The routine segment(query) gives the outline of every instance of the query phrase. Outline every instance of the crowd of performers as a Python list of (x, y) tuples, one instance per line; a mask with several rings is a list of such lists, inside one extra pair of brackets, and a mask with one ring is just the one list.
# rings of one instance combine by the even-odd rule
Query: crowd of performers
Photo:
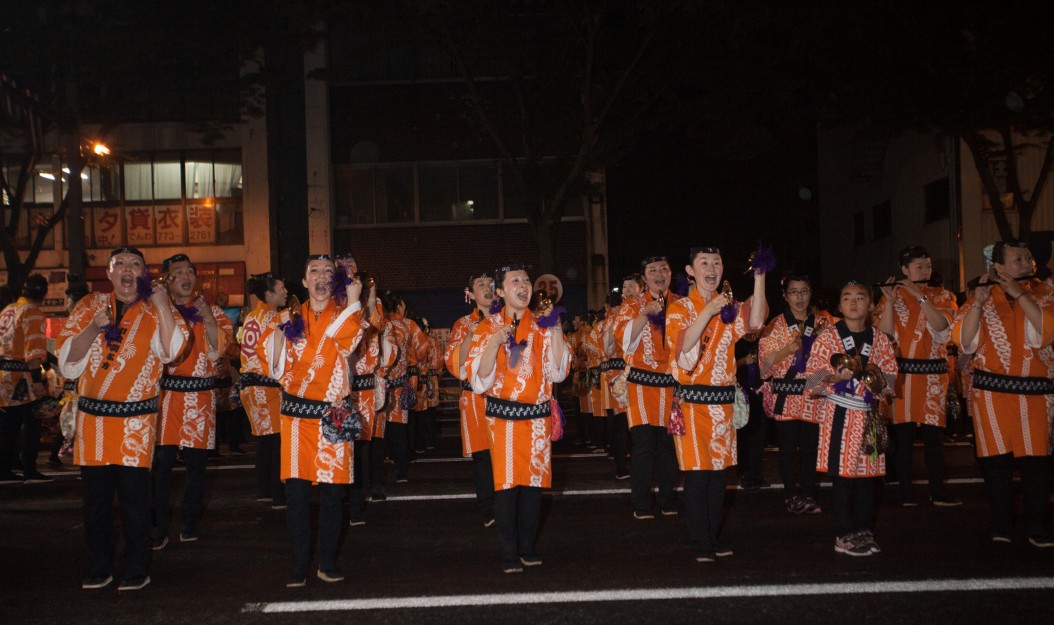
[[(160, 278), (152, 281), (142, 253), (132, 246), (113, 249), (107, 269), (113, 292), (88, 294), (77, 303), (57, 341), (59, 371), (71, 383), (74, 457), (83, 477), (85, 530), (90, 569), (81, 586), (87, 589), (110, 587), (114, 580), (113, 498), (117, 496), (125, 538), (121, 590), (146, 587), (150, 554), (168, 545), (171, 471), (178, 451), (187, 465), (187, 485), (180, 504), (179, 541), (197, 541), (208, 450), (215, 447), (217, 397), (231, 392), (225, 355), (240, 349), (241, 375), (233, 390), (244, 405), (258, 443), (257, 466), (260, 499), (286, 511), (292, 551), (291, 588), (306, 585), (311, 569), (322, 582), (339, 582), (338, 547), (345, 495), (351, 499), (350, 524), (362, 524), (366, 501), (383, 499), (384, 439), (392, 446), (397, 481), (406, 480), (409, 413), (433, 411), (439, 393), (418, 393), (421, 379), (437, 375), (444, 366), (461, 384), (459, 403), (462, 452), (471, 459), (481, 524), (497, 528), (501, 569), (508, 574), (543, 564), (536, 547), (542, 491), (551, 485), (551, 445), (564, 428), (554, 386), (572, 376), (582, 410), (609, 427), (616, 479), (630, 479), (632, 515), (640, 521), (678, 514), (674, 481), (683, 475), (683, 507), (696, 561), (709, 562), (734, 555), (721, 533), (727, 469), (738, 464), (736, 433), (750, 412), (736, 379), (736, 342), (756, 340), (764, 413), (775, 421), (788, 511), (817, 514), (816, 471), (831, 479), (836, 553), (865, 557), (880, 552), (873, 530), (875, 478), (886, 474), (885, 448), (892, 430), (902, 506), (917, 505), (910, 478), (912, 443), (918, 433), (924, 442), (932, 505), (961, 505), (944, 487), (942, 446), (950, 370), (962, 370), (976, 435), (976, 451), (990, 500), (992, 541), (1010, 542), (1014, 535), (1013, 474), (1021, 471), (1025, 537), (1036, 549), (1054, 546), (1046, 527), (1054, 405), (1054, 284), (1035, 278), (1031, 254), (1022, 242), (999, 242), (990, 249), (991, 271), (973, 282), (962, 307), (948, 290), (931, 283), (932, 261), (923, 247), (909, 247), (898, 258), (902, 276), (882, 284), (877, 306), (870, 285), (851, 281), (840, 288), (836, 317), (812, 306), (813, 282), (807, 275), (787, 274), (780, 282), (785, 308), (770, 319), (765, 286), (776, 260), (763, 246), (750, 259), (753, 293), (739, 302), (728, 285), (720, 249), (692, 247), (684, 267), (691, 283), (685, 296), (671, 291), (671, 261), (662, 256), (648, 258), (621, 284), (621, 302), (564, 334), (560, 308), (534, 294), (526, 266), (512, 264), (468, 277), (465, 294), (472, 311), (454, 323), (445, 350), (405, 314), (405, 301), (378, 287), (350, 256), (308, 256), (302, 281), (307, 301), (291, 299), (282, 280), (269, 273), (251, 276), (246, 289), (257, 301), (236, 336), (226, 315), (200, 297), (194, 264), (182, 253), (163, 261)], [(33, 401), (40, 392), (37, 366), (44, 355), (40, 288), (31, 278), (23, 297), (0, 313), (0, 400), (6, 412)], [(318, 490), (317, 567), (312, 567), (311, 490)], [(622, 434), (628, 426), (632, 460), (627, 464)]]

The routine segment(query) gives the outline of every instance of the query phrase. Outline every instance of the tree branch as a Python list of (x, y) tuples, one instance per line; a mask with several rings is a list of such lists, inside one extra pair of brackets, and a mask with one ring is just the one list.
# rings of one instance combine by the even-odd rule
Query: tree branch
[(981, 149), (978, 133), (974, 131), (966, 130), (958, 133), (966, 143), (975, 161), (976, 168), (981, 178), (984, 190), (988, 196), (999, 233), (1001, 238), (1005, 240), (1011, 240), (1015, 238), (1005, 212), (997, 185), (996, 185), (986, 153)]

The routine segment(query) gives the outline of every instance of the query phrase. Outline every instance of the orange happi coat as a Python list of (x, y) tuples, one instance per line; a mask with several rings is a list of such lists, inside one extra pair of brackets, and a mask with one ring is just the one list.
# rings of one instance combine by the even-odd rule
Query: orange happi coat
[(249, 383), (240, 390), (240, 397), (248, 415), (253, 436), (262, 436), (280, 433), (280, 413), (281, 391), (277, 381), (272, 374), (270, 363), (267, 357), (267, 346), (277, 328), (278, 318), (277, 309), (260, 300), (255, 308), (245, 319), (241, 328), (241, 375), (252, 380), (260, 380), (260, 384)]
[(1010, 302), (1000, 287), (991, 287), (990, 298), (983, 304), (978, 334), (969, 344), (962, 335), (963, 318), (978, 304), (971, 297), (958, 312), (953, 329), (953, 339), (960, 347), (961, 354), (974, 354), (970, 364), (972, 382), (968, 390), (969, 411), (974, 421), (977, 457), (986, 457), (1011, 453), (1016, 457), (1049, 455), (1053, 452), (1051, 430), (1054, 425), (1054, 394), (1027, 394), (996, 392), (977, 388), (977, 378), (985, 372), (1006, 376), (1050, 379), (1054, 374), (1054, 353), (1051, 346), (1054, 341), (1054, 289), (1047, 283), (1034, 280), (1024, 283), (1023, 288), (1042, 310), (1042, 328), (1036, 328), (1026, 318), (1021, 306)]
[[(731, 388), (735, 387), (735, 362), (734, 345), (748, 330), (752, 298), (737, 306), (736, 316), (727, 324), (717, 315), (711, 318), (697, 343), (684, 353), (684, 335), (688, 327), (694, 323), (709, 300), (692, 287), (690, 295), (671, 303), (667, 314), (666, 339), (667, 352), (674, 356), (670, 361), (671, 372), (679, 384)], [(732, 419), (734, 403), (702, 404), (679, 401), (685, 424), (685, 434), (673, 437), (680, 468), (686, 471), (726, 469), (737, 463), (736, 434)], [(725, 297), (718, 292), (710, 297)]]
[[(303, 303), (301, 311), (305, 325), (305, 335), (294, 341), (286, 341), (285, 357), (276, 371), (284, 392), (300, 398), (334, 404), (349, 396), (350, 392), (347, 370), (347, 356), (358, 346), (367, 324), (362, 318), (361, 307), (357, 302), (341, 311), (331, 299), (316, 316), (309, 301)], [(323, 439), (319, 418), (297, 418), (284, 413), (281, 417), (281, 479), (296, 478), (321, 483), (346, 484), (352, 481), (353, 449), (351, 442), (330, 443)]]
[[(504, 308), (501, 312), (490, 316), (479, 325), (473, 336), (466, 366), (474, 391), (496, 398), (527, 404), (542, 405), (553, 399), (553, 384), (564, 380), (568, 372), (571, 358), (569, 352), (558, 362), (552, 352), (552, 334), (558, 330), (538, 328), (532, 313), (526, 309), (516, 325), (515, 342), (523, 341), (522, 355), (514, 368), (510, 361), (510, 350), (505, 345), (498, 349), (494, 368), (486, 377), (480, 374), (479, 361), (492, 335), (513, 321)], [(495, 490), (502, 490), (518, 486), (547, 487), (551, 486), (551, 417), (517, 420), (510, 420), (486, 416), (490, 437)]]
[[(459, 400), (459, 407), (463, 456), (468, 458), (473, 452), (489, 450), (490, 446), (489, 432), (485, 416), (484, 395), (472, 392), (465, 363), (460, 361), (459, 357), (462, 343), (467, 340), (472, 341), (473, 325), (486, 318), (478, 308), (470, 314), (460, 318), (453, 324), (444, 357), (445, 365), (450, 373), (462, 383), (462, 389)], [(470, 388), (464, 388), (467, 382)]]
[(441, 373), (444, 365), (444, 349), (438, 338), (432, 335), (428, 336), (431, 346), (429, 353), (429, 381), (431, 390), (430, 395), (426, 397), (425, 408), (435, 408), (439, 406), (440, 402), (440, 394), (439, 389)]
[[(162, 388), (159, 416), (159, 432), (157, 445), (177, 445), (182, 448), (203, 449), (214, 449), (216, 429), (216, 390), (185, 391)], [(190, 379), (210, 379), (215, 383), (218, 371), (218, 361), (225, 357), (226, 348), (231, 341), (231, 324), (229, 319), (218, 306), (212, 306), (212, 312), (217, 320), (217, 337), (218, 345), (212, 348), (207, 344), (204, 322), (189, 323), (185, 321), (189, 333), (186, 345), (175, 361), (165, 366), (164, 377)], [(173, 306), (173, 315), (180, 315), (177, 309)]]
[(17, 301), (5, 307), (0, 315), (0, 361), (8, 361), (8, 367), (0, 370), (0, 408), (25, 404), (36, 400), (30, 370), (20, 370), (31, 360), (42, 360), (46, 358), (46, 319), (44, 313), (39, 308), (21, 296)]
[(583, 339), (583, 345), (587, 359), (587, 366), (590, 372), (589, 380), (590, 384), (588, 390), (590, 401), (591, 411), (594, 416), (601, 417), (606, 416), (604, 408), (603, 386), (600, 373), (600, 364), (606, 360), (603, 349), (603, 341), (601, 328), (602, 320), (598, 320), (594, 323), (589, 332)]
[(375, 437), (383, 439), (386, 420), (377, 418), (377, 408), (378, 400), (383, 401), (378, 395), (383, 393), (383, 378), (386, 371), (394, 362), (396, 355), (395, 346), (388, 344), (390, 338), (383, 334), (381, 330), (370, 325), (366, 330), (363, 340), (349, 358), (349, 369), (352, 375), (366, 380), (370, 376), (374, 376), (374, 383), (372, 388), (361, 390), (351, 389), (353, 402), (363, 421), (363, 426), (359, 440), (368, 441)]
[[(827, 464), (832, 443), (833, 423), (837, 411), (845, 411), (845, 418), (840, 450), (838, 474), (843, 477), (877, 477), (885, 474), (885, 453), (872, 458), (862, 451), (868, 410), (840, 407), (828, 398), (837, 391), (827, 379), (835, 372), (829, 361), (834, 353), (848, 353), (839, 334), (839, 327), (845, 328), (841, 322), (820, 333), (812, 348), (806, 369), (808, 380), (806, 392), (819, 397), (816, 412), (821, 425), (817, 469), (826, 473), (835, 469)], [(874, 327), (869, 362), (877, 365), (886, 378), (888, 384), (892, 384), (897, 374), (897, 366), (890, 338)], [(856, 383), (850, 392), (853, 397), (862, 398), (867, 397), (864, 384)], [(861, 350), (862, 346), (854, 346), (853, 352)]]
[[(662, 325), (647, 320), (635, 342), (631, 334), (632, 322), (649, 302), (655, 299), (647, 290), (644, 294), (628, 299), (619, 312), (615, 322), (615, 338), (622, 345), (627, 365), (631, 368), (654, 374), (670, 375), (670, 352), (665, 339), (666, 333)], [(666, 426), (672, 404), (674, 387), (646, 386), (627, 381), (627, 412), (629, 427), (643, 425)], [(671, 305), (682, 297), (667, 291), (666, 315)]]
[[(805, 380), (804, 369), (787, 377), (798, 355), (792, 353), (777, 361), (773, 361), (774, 355), (788, 344), (794, 336), (802, 332), (800, 326), (789, 312), (774, 318), (768, 323), (759, 340), (758, 354), (761, 376), (767, 380), (761, 388), (764, 409), (767, 416), (778, 421), (801, 420), (811, 422), (816, 422), (815, 407), (816, 401), (806, 394), (785, 396), (781, 412), (776, 412), (779, 395), (773, 391), (772, 380), (786, 379)], [(835, 319), (826, 312), (817, 310), (809, 315), (805, 322), (805, 337), (814, 336), (824, 328), (835, 324)], [(804, 354), (806, 361), (809, 354)]]
[[(108, 309), (116, 311), (117, 301), (112, 293), (96, 293), (84, 297), (73, 310), (57, 340), (59, 368), (64, 377), (78, 379), (78, 394), (81, 400), (104, 400), (110, 402), (134, 403), (158, 399), (160, 379), (164, 365), (182, 350), (187, 332), (180, 316), (176, 318), (177, 328), (169, 345), (162, 347), (157, 310), (150, 300), (129, 303), (120, 318), (121, 337), (118, 343), (108, 345), (101, 331), (95, 338), (87, 354), (77, 362), (69, 359), (72, 339), (88, 328), (97, 312)], [(82, 408), (77, 410), (74, 449), (74, 463), (84, 466), (111, 465), (150, 468), (156, 439), (157, 411), (125, 417), (96, 415)]]
[[(611, 309), (610, 308), (601, 326), (601, 335), (600, 340), (603, 350), (603, 354), (606, 362), (616, 361), (624, 358), (622, 347), (618, 341), (614, 340), (613, 333), (618, 317), (618, 312), (622, 305)], [(601, 388), (603, 395), (603, 406), (605, 410), (610, 410), (616, 414), (624, 412), (626, 407), (619, 403), (613, 392), (613, 384), (616, 377), (623, 372), (624, 367), (620, 368), (612, 368), (609, 364), (609, 368), (601, 373)]]
[[(952, 324), (957, 308), (955, 296), (944, 288), (921, 285), (920, 288), (929, 301), (948, 320), (948, 327), (940, 332), (933, 330), (929, 325), (920, 303), (902, 289), (895, 289), (893, 310), (894, 320), (894, 341), (897, 359), (948, 360), (947, 346), (951, 339)], [(949, 373), (935, 374), (908, 373), (901, 366), (896, 382), (892, 416), (893, 423), (918, 423), (942, 427), (946, 426), (946, 399), (949, 380)], [(884, 296), (876, 309), (880, 319), (885, 310), (886, 302)]]

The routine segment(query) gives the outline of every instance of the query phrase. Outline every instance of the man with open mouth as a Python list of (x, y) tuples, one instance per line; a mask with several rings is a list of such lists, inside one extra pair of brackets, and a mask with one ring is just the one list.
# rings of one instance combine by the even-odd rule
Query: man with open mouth
[(154, 525), (152, 549), (160, 552), (169, 542), (169, 504), (173, 471), (178, 451), (182, 456), (186, 467), (184, 491), (180, 506), (180, 543), (196, 542), (199, 538), (198, 525), (204, 504), (205, 472), (209, 451), (215, 449), (216, 431), (216, 378), (218, 362), (223, 357), (232, 339), (232, 324), (221, 308), (209, 305), (199, 293), (195, 266), (186, 254), (177, 254), (162, 262), (162, 273), (172, 301), (189, 334), (184, 348), (174, 361), (166, 365), (161, 381), (161, 398), (158, 447), (155, 453), (153, 473), (153, 491)]

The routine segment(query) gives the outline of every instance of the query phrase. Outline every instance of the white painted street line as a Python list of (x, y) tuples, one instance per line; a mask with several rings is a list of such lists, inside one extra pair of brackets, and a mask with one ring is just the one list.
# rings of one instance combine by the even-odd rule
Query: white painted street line
[(768, 585), (715, 586), (653, 589), (630, 588), (611, 590), (428, 596), (408, 597), (388, 597), (369, 599), (344, 599), (317, 601), (296, 601), (253, 603), (243, 607), (242, 612), (275, 613), (303, 613), (307, 612), (418, 609), (566, 603), (591, 603), (685, 599), (694, 600), (835, 595), (994, 591), (1011, 590), (1054, 590), (1054, 577), (1022, 577), (1018, 578), (969, 578), (965, 579), (885, 581), (846, 583), (819, 583)]

